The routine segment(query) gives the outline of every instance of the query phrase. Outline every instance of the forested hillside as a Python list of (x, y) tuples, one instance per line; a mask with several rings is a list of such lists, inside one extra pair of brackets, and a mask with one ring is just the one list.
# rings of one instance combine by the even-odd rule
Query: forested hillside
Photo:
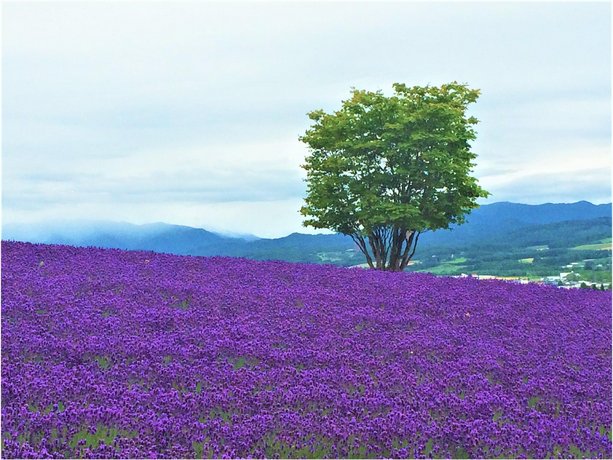
[[(584, 201), (571, 204), (554, 204), (532, 205), (508, 203), (496, 203), (482, 206), (469, 215), (466, 224), (449, 229), (423, 233), (413, 263), (407, 269), (454, 275), (469, 273), (503, 276), (543, 277), (556, 276), (571, 269), (579, 274), (577, 281), (608, 283), (611, 276), (611, 204), (595, 205)], [(364, 264), (363, 256), (349, 237), (338, 234), (325, 234), (311, 235), (296, 233), (281, 238), (269, 239), (248, 235), (239, 238), (211, 232), (203, 229), (161, 223), (142, 225), (106, 222), (91, 222), (71, 225), (29, 226), (4, 226), (3, 238), (23, 241), (125, 249), (138, 249), (185, 255), (245, 257), (260, 260), (282, 260), (294, 262), (327, 263), (344, 266)]]

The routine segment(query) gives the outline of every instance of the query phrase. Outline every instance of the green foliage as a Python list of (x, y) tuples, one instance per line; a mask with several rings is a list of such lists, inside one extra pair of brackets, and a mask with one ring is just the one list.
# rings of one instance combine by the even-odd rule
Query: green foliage
[(190, 300), (188, 297), (187, 299), (179, 300), (177, 300), (172, 304), (173, 306), (182, 310), (186, 310), (189, 308), (190, 304)]
[[(422, 245), (418, 260), (406, 269), (413, 271), (424, 271), (445, 275), (474, 274), (529, 278), (535, 280), (550, 276), (558, 276), (561, 272), (566, 272), (565, 282), (584, 282), (585, 288), (595, 284), (607, 288), (611, 283), (611, 250), (576, 250), (577, 243), (591, 244), (598, 241), (607, 242), (605, 236), (611, 233), (611, 222), (609, 218), (592, 219), (560, 222), (553, 224), (530, 225), (520, 229), (505, 231), (482, 237), (476, 242), (469, 241), (450, 243), (444, 246), (433, 244), (426, 239)], [(462, 260), (461, 265), (453, 263)], [(524, 263), (529, 259), (532, 263)]]
[(538, 396), (533, 396), (529, 398), (528, 403), (528, 407), (532, 408), (536, 408), (538, 403), (539, 402), (541, 398)]
[(243, 357), (239, 357), (235, 362), (233, 365), (233, 369), (236, 370), (243, 368), (246, 364), (246, 359)]
[(473, 127), (478, 121), (466, 115), (468, 105), (478, 99), (479, 91), (454, 82), (440, 87), (408, 87), (403, 84), (394, 84), (394, 95), (388, 98), (380, 91), (372, 92), (353, 89), (351, 98), (343, 102), (340, 110), (330, 114), (318, 110), (308, 114), (313, 124), (300, 139), (310, 147), (310, 153), (303, 167), (307, 173), (308, 194), (300, 213), (305, 217), (304, 224), (316, 228), (326, 228), (351, 236), (365, 255), (370, 266), (378, 268), (397, 270), (404, 268), (412, 256), (420, 233), (428, 230), (448, 228), (450, 224), (462, 224), (465, 215), (477, 206), (476, 199), (488, 195), (470, 174), (476, 157), (469, 145), (476, 136)]
[(243, 368), (248, 367), (246, 368), (251, 368), (255, 367), (259, 363), (258, 359), (254, 357), (244, 356), (240, 356), (230, 360), (232, 364), (233, 369), (236, 371)]
[(102, 370), (106, 370), (110, 368), (112, 364), (112, 362), (110, 358), (106, 356), (96, 356), (95, 359), (98, 365)]
[(433, 439), (429, 438), (427, 442), (423, 453), (424, 455), (424, 457), (429, 457), (433, 449)]
[(119, 430), (113, 427), (108, 428), (102, 425), (98, 425), (95, 433), (91, 433), (86, 427), (73, 436), (70, 445), (74, 450), (76, 448), (80, 440), (85, 440), (85, 447), (97, 449), (100, 443), (103, 443), (110, 446), (118, 435)]

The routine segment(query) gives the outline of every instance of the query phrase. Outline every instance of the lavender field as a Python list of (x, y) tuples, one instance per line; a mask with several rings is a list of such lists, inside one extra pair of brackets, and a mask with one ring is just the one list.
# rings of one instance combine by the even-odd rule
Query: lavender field
[(452, 278), (239, 259), (182, 257), (158, 254), (2, 242), (2, 457), (181, 457), (457, 457), (611, 457), (611, 295), (606, 292)]

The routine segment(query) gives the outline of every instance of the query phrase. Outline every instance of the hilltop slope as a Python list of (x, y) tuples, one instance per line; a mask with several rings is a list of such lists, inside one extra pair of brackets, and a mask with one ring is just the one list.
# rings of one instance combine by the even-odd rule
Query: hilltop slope
[(391, 273), (281, 262), (260, 262), (243, 259), (184, 257), (153, 253), (2, 242), (2, 412), (4, 457), (212, 457), (518, 457), (611, 457), (611, 299), (608, 293), (469, 279), (439, 278), (426, 274)]

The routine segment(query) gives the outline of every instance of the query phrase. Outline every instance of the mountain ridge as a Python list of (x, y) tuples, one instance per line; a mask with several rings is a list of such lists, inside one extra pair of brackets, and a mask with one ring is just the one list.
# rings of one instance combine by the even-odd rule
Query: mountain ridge
[[(336, 253), (356, 249), (350, 237), (340, 234), (305, 234), (297, 232), (278, 238), (259, 238), (253, 235), (238, 237), (194, 227), (160, 222), (141, 224), (95, 220), (87, 221), (69, 221), (64, 224), (55, 223), (44, 225), (3, 225), (2, 239), (40, 243), (139, 250), (145, 250), (182, 255), (246, 257), (256, 259), (281, 259), (299, 261), (321, 261), (320, 253)], [(435, 246), (454, 247), (483, 243), (489, 240), (504, 241), (504, 235), (516, 233), (523, 228), (532, 227), (530, 231), (538, 231), (535, 226), (553, 224), (557, 222), (611, 218), (611, 203), (595, 205), (585, 200), (574, 203), (548, 203), (539, 205), (505, 202), (499, 202), (481, 206), (467, 216), (467, 222), (461, 226), (453, 225), (451, 229), (425, 232), (420, 240), (421, 247)]]

